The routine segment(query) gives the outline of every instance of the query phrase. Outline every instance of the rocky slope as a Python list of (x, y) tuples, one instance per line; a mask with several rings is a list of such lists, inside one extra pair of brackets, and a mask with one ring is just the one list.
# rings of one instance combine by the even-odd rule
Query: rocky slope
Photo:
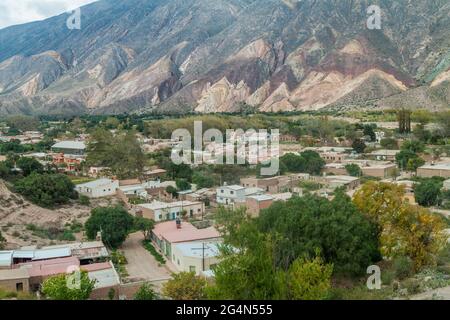
[[(382, 108), (409, 107), (444, 108), (450, 106), (450, 0), (370, 0), (306, 0), (300, 1), (280, 0), (218, 0), (205, 2), (200, 0), (103, 0), (82, 8), (82, 30), (68, 30), (66, 26), (67, 13), (42, 21), (0, 30), (0, 114), (24, 113), (41, 114), (115, 113), (156, 110), (163, 112), (222, 112), (237, 111), (244, 103), (265, 111), (314, 110), (325, 108), (377, 107)], [(382, 11), (382, 30), (368, 30), (366, 24), (368, 6), (378, 4)]]

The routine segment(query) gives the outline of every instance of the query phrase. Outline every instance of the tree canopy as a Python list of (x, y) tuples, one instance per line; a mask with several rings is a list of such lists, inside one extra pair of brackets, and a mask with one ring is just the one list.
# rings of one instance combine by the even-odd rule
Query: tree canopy
[(123, 179), (130, 178), (135, 178), (140, 176), (143, 170), (145, 163), (145, 157), (142, 151), (140, 144), (137, 139), (134, 131), (120, 132), (115, 135), (109, 131), (99, 128), (93, 132), (87, 147), (87, 163), (92, 165), (111, 168), (112, 173)]
[(206, 299), (206, 291), (207, 281), (203, 277), (197, 276), (192, 272), (180, 272), (182, 273), (173, 274), (173, 278), (163, 285), (162, 294), (167, 297), (174, 300), (202, 300)]
[(105, 243), (105, 244), (114, 249), (120, 246), (126, 239), (130, 231), (132, 231), (134, 226), (134, 218), (122, 207), (118, 206), (116, 207), (96, 208), (92, 210), (90, 218), (86, 221), (85, 228), (87, 237), (92, 240), (96, 238), (98, 232), (101, 231), (102, 239)]
[(40, 174), (33, 172), (28, 176), (17, 181), (14, 186), (15, 190), (33, 203), (43, 207), (47, 207), (49, 208), (68, 203), (72, 199), (77, 199), (78, 195), (74, 189), (75, 187), (71, 180), (67, 176), (60, 174)]
[(443, 232), (445, 227), (441, 217), (428, 211), (427, 209), (417, 206), (412, 206), (404, 200), (405, 192), (403, 186), (398, 186), (393, 184), (385, 183), (368, 182), (355, 194), (354, 202), (361, 212), (378, 225), (380, 244), (380, 250), (383, 255), (388, 258), (395, 258), (405, 256), (412, 260), (416, 271), (428, 265), (432, 265), (436, 262), (436, 257), (442, 248), (446, 238)]
[[(45, 280), (42, 285), (42, 291), (45, 296), (51, 299), (56, 300), (88, 300), (95, 285), (95, 280), (91, 280), (88, 275), (87, 271), (80, 271), (78, 279), (77, 272), (70, 274), (63, 274), (51, 277)], [(72, 286), (68, 286), (69, 283)]]

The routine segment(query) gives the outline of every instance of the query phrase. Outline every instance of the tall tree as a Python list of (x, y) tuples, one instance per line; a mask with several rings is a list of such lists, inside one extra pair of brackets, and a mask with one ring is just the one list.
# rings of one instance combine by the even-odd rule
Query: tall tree
[(106, 245), (114, 249), (118, 248), (126, 239), (129, 233), (134, 228), (134, 218), (122, 207), (118, 206), (116, 207), (96, 208), (92, 210), (90, 218), (85, 222), (85, 228), (87, 237), (92, 240), (96, 238), (98, 232), (101, 232), (102, 238)]

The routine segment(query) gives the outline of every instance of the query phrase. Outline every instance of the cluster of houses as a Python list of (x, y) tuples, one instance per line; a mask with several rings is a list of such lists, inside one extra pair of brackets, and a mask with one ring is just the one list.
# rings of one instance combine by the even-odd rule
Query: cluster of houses
[[(367, 176), (404, 185), (407, 197), (414, 201), (414, 182), (407, 180), (395, 181), (399, 171), (394, 159), (401, 150), (377, 150), (366, 154), (362, 157), (354, 152), (352, 148), (342, 147), (324, 147), (302, 148), (297, 144), (287, 144), (282, 147), (282, 154), (303, 152), (308, 150), (317, 152), (326, 164), (321, 175), (315, 176), (305, 173), (288, 174), (280, 176), (262, 178), (254, 176), (240, 179), (239, 184), (231, 185), (225, 184), (212, 188), (198, 189), (194, 184), (190, 190), (181, 191), (175, 196), (166, 191), (169, 186), (176, 188), (176, 181), (164, 181), (166, 171), (158, 168), (147, 168), (140, 179), (120, 180), (111, 177), (108, 167), (89, 167), (88, 176), (96, 180), (77, 185), (75, 190), (80, 194), (91, 198), (116, 197), (122, 201), (133, 215), (154, 220), (156, 224), (151, 234), (151, 240), (156, 247), (176, 270), (194, 272), (198, 275), (213, 276), (215, 266), (219, 261), (219, 250), (222, 240), (219, 232), (208, 223), (203, 224), (209, 212), (220, 206), (235, 208), (245, 207), (251, 216), (256, 217), (265, 209), (278, 201), (286, 201), (295, 196), (302, 196), (305, 192), (303, 185), (312, 184), (320, 187), (311, 191), (325, 197), (332, 197), (336, 188), (344, 188), (350, 196), (361, 186), (361, 177), (350, 176), (347, 170), (348, 165), (355, 165), (359, 167), (363, 176)], [(90, 278), (97, 280), (94, 296), (101, 297), (106, 291), (121, 285), (114, 267), (108, 259), (108, 252), (101, 242), (92, 242), (40, 248), (24, 248), (12, 251), (0, 251), (0, 286), (15, 291), (33, 291), (49, 276), (66, 272), (67, 268), (75, 266), (88, 272)], [(37, 158), (50, 156), (50, 161), (68, 171), (75, 171), (85, 159), (86, 143), (81, 139), (76, 141), (58, 141), (51, 149), (51, 153), (30, 155)], [(450, 162), (425, 164), (416, 171), (419, 177), (432, 177), (436, 176), (450, 179)], [(172, 140), (150, 139), (142, 138), (143, 149), (149, 153), (174, 146), (177, 142)], [(227, 152), (227, 145), (221, 145), (219, 149), (214, 142), (206, 146), (206, 153), (214, 154), (218, 149)], [(280, 140), (286, 142), (295, 142), (295, 137), (283, 136)], [(376, 133), (377, 143), (384, 137), (382, 133)], [(450, 180), (444, 182), (445, 188), (450, 189)], [(215, 163), (211, 156), (211, 163)], [(266, 139), (266, 136), (257, 138)]]
[(50, 246), (38, 248), (34, 246), (27, 247), (23, 247), (17, 250), (0, 251), (0, 287), (13, 292), (25, 292), (29, 293), (38, 291), (44, 281), (50, 277), (62, 274), (69, 274), (75, 271), (86, 271), (90, 279), (95, 281), (94, 289), (91, 295), (91, 299), (105, 299), (112, 290), (117, 293), (120, 285), (120, 279), (112, 263), (109, 259), (110, 255), (107, 249), (101, 241), (94, 241), (92, 242), (82, 242)]

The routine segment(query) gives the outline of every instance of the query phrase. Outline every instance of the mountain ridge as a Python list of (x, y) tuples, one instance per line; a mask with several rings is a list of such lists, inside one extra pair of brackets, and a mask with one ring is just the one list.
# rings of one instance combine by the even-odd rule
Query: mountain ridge
[[(206, 4), (200, 0), (134, 0), (122, 1), (102, 0), (81, 8), (82, 30), (68, 30), (65, 25), (68, 15), (64, 14), (42, 21), (0, 29), (0, 114), (44, 114), (117, 113), (147, 111), (170, 112), (233, 112), (247, 104), (262, 111), (282, 111), (332, 109), (409, 107), (440, 109), (450, 106), (450, 0), (425, 1), (305, 0), (300, 2), (268, 0), (219, 0)], [(382, 11), (382, 30), (368, 30), (366, 24), (368, 6), (378, 4)]]

